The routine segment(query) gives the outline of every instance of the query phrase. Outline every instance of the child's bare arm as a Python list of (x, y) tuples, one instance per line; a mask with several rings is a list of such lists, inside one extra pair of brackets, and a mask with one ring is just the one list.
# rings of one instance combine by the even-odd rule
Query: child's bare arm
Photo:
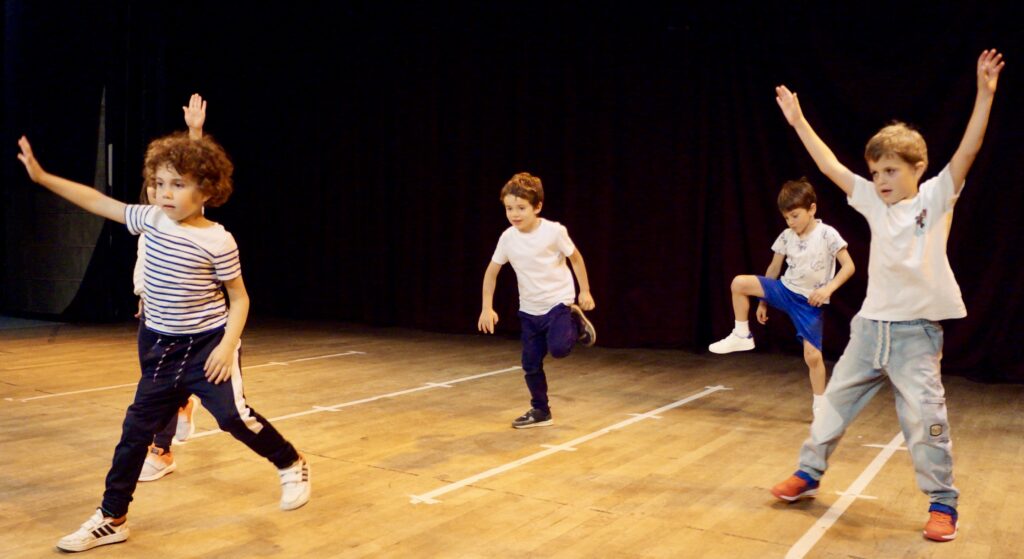
[(840, 163), (832, 151), (820, 138), (809, 124), (802, 113), (796, 92), (791, 92), (785, 85), (776, 87), (776, 100), (788, 123), (795, 129), (803, 144), (821, 172), (841, 188), (848, 196), (852, 195), (854, 183), (854, 174), (846, 167)]
[(493, 295), (496, 285), (496, 278), (501, 269), (501, 265), (491, 261), (486, 269), (483, 280), (482, 295), (482, 310), (478, 322), (478, 330), (487, 333), (494, 333), (494, 328), (498, 321), (498, 315), (493, 309)]
[(124, 224), (126, 220), (125, 215), (126, 204), (109, 197), (91, 187), (78, 183), (47, 173), (34, 157), (31, 146), (27, 139), (23, 136), (18, 141), (21, 151), (18, 155), (18, 159), (23, 163), (31, 180), (43, 186), (56, 194), (91, 213)]
[(595, 308), (595, 303), (590, 291), (588, 276), (583, 258), (579, 250), (577, 248), (569, 258), (569, 260), (580, 287), (580, 291), (578, 295), (578, 303), (581, 309), (588, 311)]
[(959, 193), (963, 187), (966, 176), (982, 144), (989, 118), (999, 76), (1005, 64), (1001, 57), (1003, 56), (994, 49), (982, 51), (977, 63), (977, 93), (973, 110), (963, 138), (950, 163), (950, 170), (953, 181), (955, 193)]
[(785, 254), (774, 253), (772, 262), (769, 265), (765, 273), (765, 277), (772, 279), (776, 279), (780, 276), (785, 257)]
[(196, 92), (190, 98), (188, 106), (182, 107), (184, 112), (184, 119), (189, 131), (189, 137), (192, 139), (201, 139), (203, 136), (203, 126), (205, 122), (207, 102)]
[(212, 384), (218, 384), (230, 378), (233, 368), (235, 352), (247, 319), (249, 308), (249, 298), (241, 276), (223, 283), (230, 303), (227, 322), (222, 340), (211, 353), (204, 365), (205, 376)]
[[(765, 273), (765, 278), (776, 279), (780, 276), (785, 256), (784, 254), (774, 253), (772, 262), (769, 265)], [(759, 303), (755, 313), (757, 319), (760, 324), (766, 324), (768, 319), (767, 312), (768, 306), (767, 302), (762, 299)]]
[(816, 307), (821, 306), (841, 286), (851, 277), (855, 271), (855, 267), (852, 258), (845, 247), (835, 254), (841, 267), (832, 280), (824, 286), (815, 290), (809, 295), (808, 300), (809, 304)]

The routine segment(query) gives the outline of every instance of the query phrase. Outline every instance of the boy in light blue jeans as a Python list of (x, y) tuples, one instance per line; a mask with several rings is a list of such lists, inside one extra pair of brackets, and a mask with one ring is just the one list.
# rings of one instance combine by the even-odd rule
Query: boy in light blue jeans
[(872, 181), (861, 178), (842, 165), (804, 118), (796, 95), (784, 86), (776, 87), (777, 103), (821, 171), (847, 194), (849, 204), (867, 219), (871, 232), (867, 295), (860, 311), (851, 324), (851, 339), (835, 368), (825, 392), (823, 409), (814, 416), (810, 436), (802, 445), (798, 472), (772, 488), (773, 496), (789, 502), (815, 495), (829, 458), (849, 424), (880, 388), (886, 376), (892, 381), (900, 424), (915, 467), (917, 483), (931, 500), (924, 537), (936, 541), (952, 541), (957, 535), (958, 490), (953, 486), (952, 450), (940, 368), (943, 341), (942, 328), (937, 321), (965, 317), (967, 312), (945, 251), (954, 205), (963, 189), (967, 173), (981, 146), (1002, 66), (1002, 54), (986, 49), (977, 60), (977, 96), (965, 134), (950, 162), (938, 175), (918, 186), (928, 162), (926, 144), (918, 132), (899, 122), (885, 127), (869, 140), (865, 153)]

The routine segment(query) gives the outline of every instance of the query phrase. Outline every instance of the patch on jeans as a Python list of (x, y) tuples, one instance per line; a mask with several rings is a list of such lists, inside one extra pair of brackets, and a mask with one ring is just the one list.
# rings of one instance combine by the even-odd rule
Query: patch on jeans
[(936, 437), (940, 436), (943, 432), (943, 425), (939, 424), (934, 424), (929, 427), (929, 432), (932, 437)]

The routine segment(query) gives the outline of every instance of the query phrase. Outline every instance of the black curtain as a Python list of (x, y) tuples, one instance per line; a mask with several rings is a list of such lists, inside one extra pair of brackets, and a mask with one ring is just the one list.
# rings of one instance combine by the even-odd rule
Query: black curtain
[[(946, 323), (945, 371), (989, 381), (1024, 381), (1021, 348), (1014, 340), (1013, 320), (1023, 312), (1019, 214), (1024, 207), (1020, 95), (1021, 7), (931, 3), (878, 6), (807, 3), (658, 7), (635, 3), (483, 3), (473, 6), (427, 3), (349, 2), (328, 9), (317, 3), (195, 6), (174, 2), (125, 6), (119, 28), (123, 72), (117, 78), (125, 141), (123, 165), (126, 199), (135, 200), (145, 140), (182, 126), (180, 107), (194, 90), (210, 100), (207, 130), (224, 144), (236, 162), (236, 192), (226, 206), (209, 213), (237, 236), (255, 315), (327, 318), (470, 334), (475, 330), (482, 274), (506, 221), (497, 194), (510, 175), (525, 170), (542, 177), (548, 194), (542, 216), (565, 223), (586, 261), (598, 309), (592, 314), (602, 345), (701, 349), (732, 327), (728, 285), (734, 274), (763, 273), (771, 259), (770, 244), (785, 226), (774, 204), (778, 189), (786, 179), (808, 176), (819, 191), (819, 216), (847, 238), (858, 274), (835, 295), (826, 315), (825, 356), (838, 357), (865, 292), (869, 235), (865, 222), (816, 168), (775, 106), (773, 86), (783, 82), (799, 92), (807, 117), (844, 163), (863, 175), (863, 143), (892, 118), (915, 124), (929, 143), (930, 177), (944, 166), (960, 142), (975, 96), (974, 60), (983, 48), (997, 47), (1008, 56), (986, 139), (956, 211), (948, 250), (971, 316)], [(495, 298), (501, 334), (517, 333), (515, 275), (505, 269)], [(776, 311), (767, 330), (758, 329), (759, 347), (799, 352), (789, 321)], [(59, 126), (46, 114), (33, 114), (28, 126)], [(131, 306), (130, 291), (117, 304)]]

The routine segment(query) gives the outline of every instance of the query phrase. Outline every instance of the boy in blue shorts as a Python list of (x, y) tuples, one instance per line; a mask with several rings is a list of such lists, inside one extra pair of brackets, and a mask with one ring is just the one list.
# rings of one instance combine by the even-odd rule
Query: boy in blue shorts
[(20, 159), (33, 180), (83, 209), (126, 225), (133, 235), (145, 233), (144, 325), (138, 336), (138, 350), (142, 372), (133, 402), (126, 412), (121, 439), (115, 450), (101, 505), (79, 529), (61, 539), (56, 546), (63, 551), (83, 551), (101, 545), (124, 542), (129, 536), (126, 515), (154, 434), (171, 421), (189, 394), (196, 394), (224, 430), (278, 467), (281, 489), (280, 509), (291, 510), (303, 506), (310, 498), (309, 466), (304, 457), (265, 419), (248, 406), (244, 395), (240, 365), (241, 337), (250, 304), (242, 278), (237, 244), (224, 227), (205, 218), (203, 207), (223, 204), (231, 194), (233, 166), (221, 146), (208, 137), (194, 140), (181, 133), (151, 141), (146, 153), (143, 174), (146, 185), (153, 185), (156, 205), (126, 205), (89, 187), (45, 172), (35, 158), (26, 137), (19, 140)]
[[(478, 321), (478, 330), (492, 334), (499, 318), (492, 307), (497, 275), (504, 263), (511, 263), (517, 277), (520, 299), (522, 362), (526, 383), (531, 395), (531, 409), (512, 422), (512, 427), (519, 429), (551, 425), (553, 421), (549, 405), (543, 359), (549, 351), (554, 358), (567, 357), (577, 342), (591, 347), (596, 340), (596, 332), (582, 311), (595, 308), (583, 259), (570, 238), (564, 225), (538, 217), (543, 205), (544, 193), (540, 179), (528, 173), (518, 173), (511, 178), (502, 189), (500, 197), (511, 225), (501, 236), (484, 276), (482, 294), (482, 311)], [(580, 287), (577, 306), (572, 274), (566, 263), (568, 259)]]
[[(813, 410), (817, 410), (826, 385), (826, 372), (822, 355), (823, 305), (828, 303), (831, 295), (853, 275), (854, 264), (847, 250), (847, 244), (834, 228), (816, 219), (816, 195), (812, 185), (804, 178), (784, 183), (777, 199), (778, 207), (788, 225), (771, 247), (775, 255), (764, 276), (744, 275), (734, 277), (731, 287), (735, 324), (733, 331), (722, 340), (709, 345), (709, 351), (719, 354), (750, 350), (756, 347), (748, 324), (750, 296), (761, 298), (756, 313), (759, 323), (766, 324), (768, 305), (786, 312), (791, 319), (803, 346), (804, 359), (808, 367), (813, 396)], [(778, 280), (784, 261), (787, 266), (785, 274)], [(836, 260), (842, 265), (836, 272)]]
[(831, 456), (847, 427), (888, 378), (892, 384), (900, 425), (915, 468), (918, 487), (930, 497), (929, 518), (922, 533), (927, 539), (944, 543), (957, 537), (959, 491), (954, 486), (952, 447), (940, 368), (944, 335), (939, 320), (966, 317), (966, 309), (945, 250), (954, 206), (964, 186), (968, 172), (982, 144), (1000, 72), (1004, 66), (1001, 53), (985, 49), (977, 60), (977, 93), (972, 113), (959, 147), (938, 175), (918, 185), (928, 163), (926, 144), (919, 133), (900, 122), (884, 127), (870, 139), (864, 152), (872, 181), (857, 176), (841, 163), (805, 120), (796, 94), (783, 86), (776, 87), (778, 105), (821, 171), (847, 194), (849, 204), (867, 219), (871, 232), (867, 295), (858, 314), (851, 323), (851, 337), (827, 387), (821, 412), (815, 415), (811, 431), (800, 452), (798, 471), (770, 490), (775, 497), (790, 502), (815, 495)]

